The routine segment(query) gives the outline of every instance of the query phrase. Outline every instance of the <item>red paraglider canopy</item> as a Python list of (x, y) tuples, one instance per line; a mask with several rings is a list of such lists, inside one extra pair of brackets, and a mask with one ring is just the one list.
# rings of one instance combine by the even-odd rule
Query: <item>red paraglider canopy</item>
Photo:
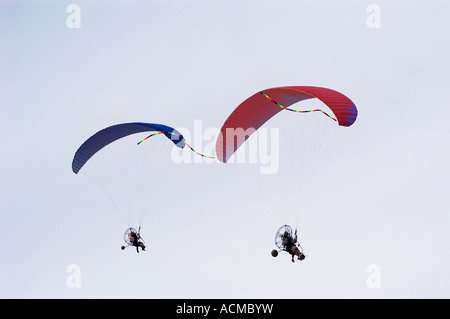
[(308, 86), (291, 86), (283, 87), (273, 88), (258, 92), (240, 104), (231, 114), (227, 119), (222, 127), (216, 143), (216, 153), (217, 157), (220, 161), (225, 163), (250, 136), (255, 131), (276, 114), (284, 109), (277, 106), (274, 102), (284, 107), (288, 107), (300, 101), (313, 98), (318, 98), (332, 110), (340, 126), (350, 126), (355, 122), (357, 115), (357, 111), (356, 107), (352, 101), (344, 95), (336, 91), (327, 88)]

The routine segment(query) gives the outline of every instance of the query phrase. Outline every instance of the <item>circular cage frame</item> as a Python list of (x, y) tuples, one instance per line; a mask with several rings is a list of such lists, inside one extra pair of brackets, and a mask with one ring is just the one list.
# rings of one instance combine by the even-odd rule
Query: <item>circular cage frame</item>
[(135, 238), (139, 238), (138, 232), (133, 228), (131, 227), (127, 229), (124, 234), (124, 240), (126, 244), (132, 246), (133, 244), (133, 242), (130, 235), (133, 234), (137, 237)]
[(283, 242), (284, 236), (287, 232), (287, 235), (291, 238), (293, 238), (293, 233), (292, 228), (288, 225), (282, 225), (278, 230), (275, 236), (275, 245), (276, 245), (278, 249), (285, 251), (286, 251), (286, 246)]

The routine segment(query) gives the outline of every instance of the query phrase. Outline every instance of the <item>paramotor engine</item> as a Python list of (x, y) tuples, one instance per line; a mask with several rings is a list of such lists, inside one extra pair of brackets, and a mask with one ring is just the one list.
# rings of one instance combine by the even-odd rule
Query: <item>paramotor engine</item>
[(275, 244), (277, 248), (281, 251), (287, 251), (286, 242), (286, 238), (293, 238), (294, 235), (292, 229), (289, 225), (282, 225), (278, 230), (275, 236)]

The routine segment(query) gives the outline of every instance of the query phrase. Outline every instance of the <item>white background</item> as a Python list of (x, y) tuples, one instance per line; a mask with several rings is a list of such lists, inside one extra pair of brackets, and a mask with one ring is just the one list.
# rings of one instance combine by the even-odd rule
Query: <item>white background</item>
[[(448, 1), (376, 1), (381, 11), (381, 28), (368, 28), (368, 1), (164, 1), (76, 1), (81, 10), (81, 28), (67, 28), (69, 1), (1, 1), (0, 6), (0, 177), (0, 232), (3, 241), (0, 262), (0, 297), (8, 298), (450, 298), (449, 210), (449, 131), (448, 116), (450, 5)], [(102, 192), (85, 178), (70, 171), (75, 150), (94, 132), (113, 124), (136, 121), (160, 123), (193, 131), (195, 120), (201, 120), (204, 128), (219, 128), (238, 103), (262, 89), (286, 85), (311, 85), (333, 88), (350, 97), (358, 107), (358, 120), (348, 131), (335, 160), (328, 163), (331, 173), (323, 177), (319, 195), (302, 225), (302, 243), (309, 256), (304, 262), (291, 263), (287, 254), (272, 259), (273, 236), (280, 223), (276, 216), (277, 193), (263, 191), (269, 180), (251, 170), (232, 174), (235, 168), (220, 164), (181, 164), (166, 182), (178, 188), (177, 195), (162, 192), (158, 195), (166, 200), (152, 208), (150, 222), (142, 227), (150, 249), (143, 253), (119, 249), (125, 227)], [(79, 265), (81, 288), (67, 287), (68, 265)], [(381, 287), (368, 288), (369, 265), (378, 265)]]

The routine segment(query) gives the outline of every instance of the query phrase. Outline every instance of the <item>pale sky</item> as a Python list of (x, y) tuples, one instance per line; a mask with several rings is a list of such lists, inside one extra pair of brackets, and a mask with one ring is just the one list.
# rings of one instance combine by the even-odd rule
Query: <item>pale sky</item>
[[(450, 3), (446, 1), (252, 1), (121, 1), (0, 1), (0, 126), (2, 155), (0, 159), (0, 232), (4, 240), (0, 263), (0, 298), (450, 298), (449, 212), (450, 144), (448, 89), (450, 82)], [(274, 259), (270, 254), (276, 230), (285, 222), (279, 212), (283, 199), (273, 186), (292, 182), (290, 175), (261, 175), (258, 165), (230, 165), (219, 163), (161, 163), (161, 187), (154, 187), (148, 198), (149, 212), (141, 224), (148, 251), (137, 254), (131, 249), (120, 251), (127, 226), (115, 210), (108, 196), (85, 174), (74, 175), (70, 166), (76, 150), (89, 136), (110, 125), (135, 121), (166, 124), (192, 134), (200, 122), (204, 131), (218, 129), (233, 110), (245, 99), (263, 89), (284, 86), (307, 85), (327, 87), (341, 92), (353, 100), (359, 112), (356, 122), (340, 136), (340, 147), (323, 162), (327, 167), (299, 227), (302, 244), (308, 256), (305, 261), (293, 263), (285, 252)], [(120, 146), (100, 156), (95, 166), (107, 172), (118, 161), (107, 161), (121, 152)], [(67, 7), (75, 2), (79, 9), (79, 28), (69, 28)], [(67, 282), (72, 273), (71, 265), (77, 265), (80, 287), (70, 288)], [(214, 150), (197, 136), (193, 147), (210, 155)], [(138, 183), (117, 193), (142, 191)], [(275, 119), (267, 127), (277, 127), (283, 119)], [(376, 287), (370, 287), (374, 275), (378, 281)], [(374, 25), (373, 13), (380, 13)]]

